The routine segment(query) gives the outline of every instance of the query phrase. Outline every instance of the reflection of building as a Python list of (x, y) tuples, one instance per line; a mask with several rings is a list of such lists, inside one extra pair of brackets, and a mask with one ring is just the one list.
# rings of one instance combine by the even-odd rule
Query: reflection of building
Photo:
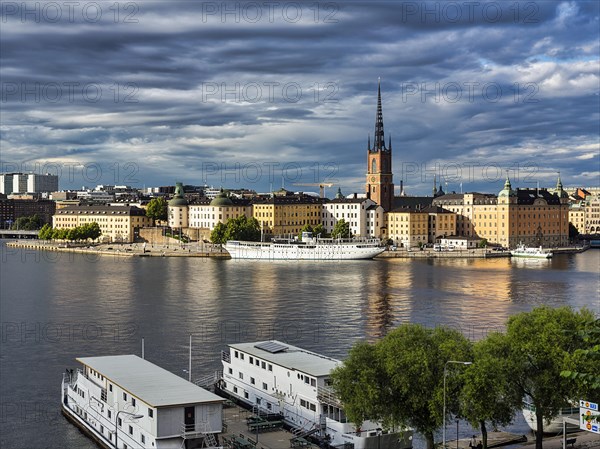
[(444, 195), (433, 199), (434, 204), (457, 214), (456, 227), (456, 235), (478, 237), (506, 247), (514, 247), (521, 242), (527, 245), (561, 246), (568, 243), (568, 197), (559, 179), (554, 193), (550, 193), (547, 189), (521, 189), (513, 190), (509, 179), (507, 178), (504, 187), (497, 196), (488, 194), (470, 193)]
[(95, 222), (99, 224), (102, 234), (100, 237), (100, 241), (117, 242), (133, 242), (135, 238), (136, 229), (143, 227), (152, 225), (152, 220), (146, 216), (144, 210), (133, 206), (68, 206), (60, 209), (57, 209), (53, 218), (53, 227), (61, 229), (65, 228), (69, 229)]

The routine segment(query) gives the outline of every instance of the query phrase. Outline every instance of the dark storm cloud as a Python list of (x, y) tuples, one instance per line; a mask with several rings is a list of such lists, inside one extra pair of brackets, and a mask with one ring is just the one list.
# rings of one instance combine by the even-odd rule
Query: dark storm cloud
[[(1, 142), (3, 162), (54, 161), (96, 162), (103, 164), (137, 162), (139, 184), (171, 184), (175, 181), (223, 183), (219, 173), (207, 179), (206, 164), (225, 164), (225, 170), (250, 164), (276, 164), (288, 185), (297, 174), (282, 169), (286, 164), (299, 165), (304, 182), (336, 179), (346, 193), (363, 190), (366, 136), (373, 133), (378, 76), (381, 80), (386, 135), (393, 138), (396, 185), (402, 177), (411, 193), (429, 192), (433, 173), (453, 164), (492, 162), (505, 169), (533, 161), (541, 167), (537, 173), (542, 184), (551, 182), (559, 169), (566, 184), (598, 183), (599, 29), (597, 2), (487, 2), (333, 2), (314, 4), (280, 2), (279, 6), (247, 2), (156, 2), (98, 3), (102, 17), (95, 16), (94, 5), (83, 2), (70, 12), (64, 4), (59, 18), (41, 2), (28, 4), (28, 15), (20, 2), (3, 2), (0, 33), (2, 99)], [(274, 181), (265, 175), (255, 180), (228, 177), (225, 183), (266, 190)], [(478, 172), (463, 178), (474, 190), (501, 188)], [(409, 173), (408, 167), (419, 166), (419, 174)]]

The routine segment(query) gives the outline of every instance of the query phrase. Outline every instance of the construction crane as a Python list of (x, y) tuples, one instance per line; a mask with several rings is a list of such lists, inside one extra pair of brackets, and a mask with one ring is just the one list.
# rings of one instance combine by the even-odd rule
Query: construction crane
[(297, 186), (318, 186), (319, 188), (319, 192), (320, 198), (324, 198), (324, 188), (327, 187), (331, 187), (335, 184), (331, 183), (295, 183), (292, 185)]

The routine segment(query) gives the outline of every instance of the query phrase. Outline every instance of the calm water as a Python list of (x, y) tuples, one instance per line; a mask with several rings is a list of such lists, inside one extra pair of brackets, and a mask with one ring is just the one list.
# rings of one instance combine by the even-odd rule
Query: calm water
[[(219, 353), (227, 343), (275, 338), (341, 359), (357, 339), (375, 340), (399, 323), (412, 322), (433, 326), (441, 323), (461, 330), (474, 340), (503, 327), (508, 316), (541, 305), (587, 307), (600, 314), (600, 250), (591, 250), (582, 254), (557, 256), (550, 261), (494, 259), (490, 260), (405, 260), (309, 263), (305, 262), (255, 262), (175, 258), (126, 259), (32, 252), (7, 248), (2, 244), (0, 279), (2, 336), (0, 350), (0, 448), (92, 448), (96, 447), (59, 414), (60, 384), (64, 368), (77, 366), (75, 357), (131, 353), (140, 354), (140, 340), (145, 336), (146, 358), (183, 377), (188, 364), (188, 334), (193, 334), (193, 378), (208, 374), (219, 368)], [(514, 428), (526, 432), (522, 422), (517, 421)], [(464, 425), (461, 434), (471, 433)]]

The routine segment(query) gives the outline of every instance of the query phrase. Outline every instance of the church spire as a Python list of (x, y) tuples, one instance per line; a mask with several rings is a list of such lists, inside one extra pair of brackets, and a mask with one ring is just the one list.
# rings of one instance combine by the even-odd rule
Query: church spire
[(370, 133), (368, 133), (368, 143), (367, 150), (370, 150), (371, 149), (370, 138)]
[(384, 131), (382, 109), (381, 93), (380, 78), (378, 80), (378, 96), (377, 109), (375, 129), (374, 142), (374, 146), (372, 151), (387, 151), (385, 144)]

